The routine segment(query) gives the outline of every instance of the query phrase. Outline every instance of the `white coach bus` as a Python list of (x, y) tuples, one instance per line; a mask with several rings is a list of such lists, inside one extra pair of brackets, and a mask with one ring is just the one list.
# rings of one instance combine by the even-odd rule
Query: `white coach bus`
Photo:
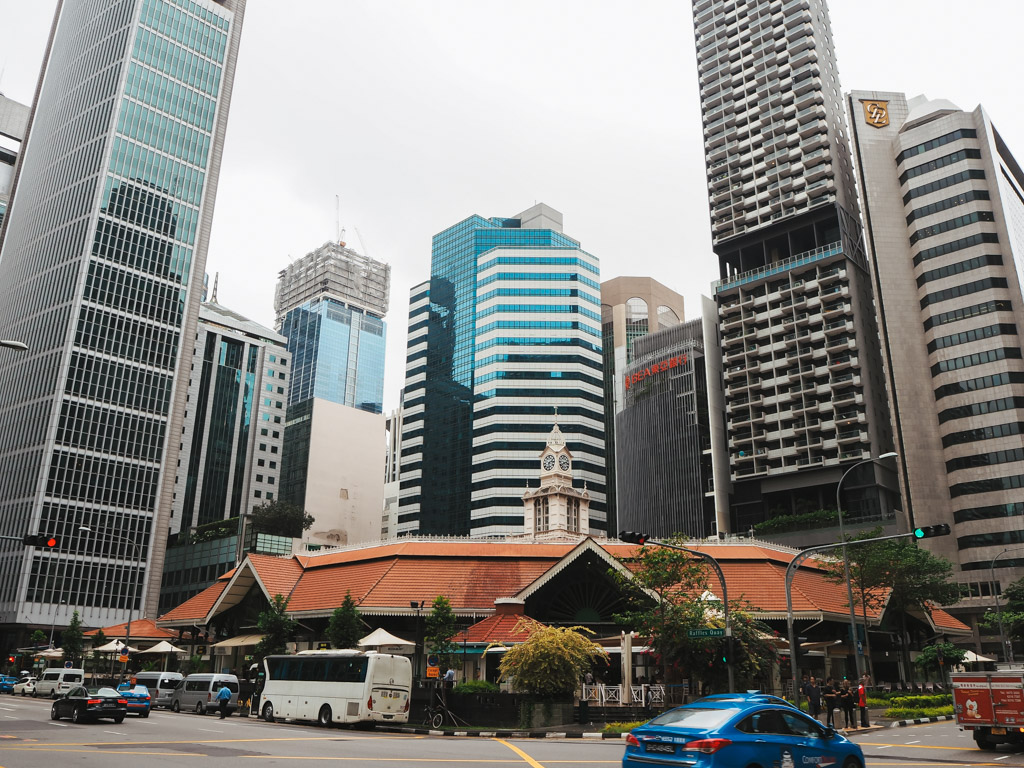
[(277, 719), (316, 720), (319, 724), (373, 722), (408, 723), (411, 700), (412, 670), (410, 660), (404, 656), (352, 650), (302, 651), (295, 655), (270, 655), (263, 660), (265, 680), (259, 703), (259, 713), (268, 723)]

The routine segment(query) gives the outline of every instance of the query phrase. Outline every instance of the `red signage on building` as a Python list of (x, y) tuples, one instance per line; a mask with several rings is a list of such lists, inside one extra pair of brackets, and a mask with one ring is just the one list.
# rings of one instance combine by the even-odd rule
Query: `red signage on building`
[(687, 365), (687, 355), (683, 354), (653, 364), (635, 372), (633, 374), (625, 376), (625, 388), (629, 389), (631, 385), (636, 384), (651, 376), (656, 375), (677, 367)]

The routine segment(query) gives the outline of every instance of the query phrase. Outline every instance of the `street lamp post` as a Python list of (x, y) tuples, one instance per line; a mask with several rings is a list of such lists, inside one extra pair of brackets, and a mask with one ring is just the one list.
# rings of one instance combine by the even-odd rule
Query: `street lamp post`
[[(132, 583), (131, 600), (129, 604), (128, 621), (126, 626), (125, 649), (126, 658), (129, 652), (131, 627), (134, 609), (134, 605), (137, 595), (137, 588), (138, 580), (132, 577)], [(138, 542), (116, 533), (107, 533), (112, 538), (119, 539), (132, 546), (135, 554), (136, 561), (141, 560), (141, 549)], [(119, 681), (119, 685), (123, 680), (127, 665), (127, 660), (122, 667)], [(78, 530), (88, 533), (93, 533), (92, 529), (87, 526), (80, 526)]]
[(420, 612), (424, 605), (424, 601), (410, 601), (410, 607), (416, 610), (416, 619), (414, 643), (414, 662), (413, 666), (414, 678), (418, 671), (420, 654), (419, 649), (420, 645), (419, 636)]
[(54, 638), (55, 626), (57, 616), (57, 612), (61, 606), (66, 606), (68, 601), (61, 599), (59, 603), (55, 608), (49, 636), (49, 648), (52, 649), (54, 648), (53, 639)]
[[(888, 452), (876, 457), (872, 457), (859, 461), (848, 468), (841, 477), (837, 485), (836, 494), (836, 502), (840, 533), (840, 538), (843, 542), (842, 553), (844, 573), (848, 599), (850, 627), (850, 640), (853, 647), (856, 673), (859, 681), (863, 676), (863, 665), (860, 650), (857, 646), (858, 641), (856, 626), (856, 618), (844, 527), (841, 500), (841, 491), (843, 482), (850, 473), (860, 466), (884, 459), (897, 457), (897, 452)], [(867, 627), (865, 623), (865, 640), (867, 637)]]
[(995, 598), (998, 622), (1001, 647), (1004, 662), (1008, 662), (1012, 663), (1014, 660), (1012, 642), (1006, 637), (1002, 615), (1002, 610), (999, 598), (999, 589), (995, 580), (994, 571), (996, 562), (1002, 555), (1024, 549), (1024, 548), (1007, 548), (998, 553), (992, 560), (990, 566), (990, 575), (992, 586), (993, 594)]

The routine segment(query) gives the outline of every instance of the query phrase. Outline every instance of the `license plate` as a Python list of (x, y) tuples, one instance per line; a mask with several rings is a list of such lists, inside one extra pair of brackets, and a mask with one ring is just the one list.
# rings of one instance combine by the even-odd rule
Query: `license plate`
[(990, 732), (994, 735), (1006, 735), (1006, 727), (993, 727)]
[(651, 742), (647, 742), (645, 745), (645, 751), (650, 752), (665, 753), (670, 754), (675, 752), (675, 748), (673, 744), (668, 744)]

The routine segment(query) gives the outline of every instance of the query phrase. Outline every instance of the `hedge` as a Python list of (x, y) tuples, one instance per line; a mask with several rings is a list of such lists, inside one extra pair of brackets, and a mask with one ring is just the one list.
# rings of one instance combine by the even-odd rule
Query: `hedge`
[(922, 718), (949, 715), (953, 715), (953, 705), (924, 708), (894, 707), (885, 711), (884, 717), (895, 720)]

